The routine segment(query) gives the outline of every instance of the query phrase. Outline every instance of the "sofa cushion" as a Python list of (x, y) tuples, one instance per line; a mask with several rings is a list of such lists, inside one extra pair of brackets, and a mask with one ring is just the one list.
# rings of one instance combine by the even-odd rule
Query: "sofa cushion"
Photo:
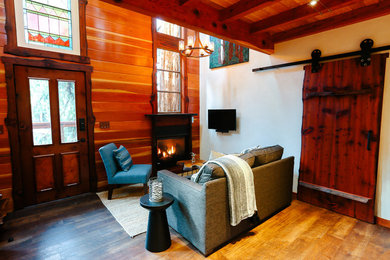
[[(224, 177), (226, 176), (224, 170), (218, 165), (214, 163), (208, 163), (208, 164), (204, 166), (202, 173), (199, 177), (197, 177), (195, 182), (202, 184), (206, 183), (208, 181)], [(249, 153), (248, 154), (238, 155), (238, 157), (246, 161), (250, 167), (252, 167), (254, 163), (255, 159), (255, 156)]]
[(238, 155), (238, 157), (246, 161), (251, 168), (253, 167), (255, 160), (255, 156), (253, 154), (249, 153), (244, 153), (246, 154), (242, 154)]
[(271, 146), (259, 149), (253, 150), (249, 152), (255, 156), (255, 161), (253, 167), (255, 167), (272, 162), (281, 159), (283, 152), (284, 148), (279, 145), (274, 145), (276, 146)]
[(130, 155), (124, 146), (121, 145), (118, 149), (113, 150), (113, 153), (116, 160), (122, 171), (128, 171), (132, 165), (133, 164), (132, 159)]

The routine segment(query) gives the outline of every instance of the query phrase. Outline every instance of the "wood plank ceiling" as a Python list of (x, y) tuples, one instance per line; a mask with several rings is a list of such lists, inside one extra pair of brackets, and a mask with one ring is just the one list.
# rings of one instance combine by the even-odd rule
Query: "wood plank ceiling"
[(211, 35), (228, 40), (267, 53), (272, 53), (274, 44), (280, 42), (312, 34), (385, 15), (390, 13), (390, 0), (320, 0), (314, 7), (309, 4), (310, 0), (158, 0), (104, 0), (148, 15), (160, 17), (165, 20)]

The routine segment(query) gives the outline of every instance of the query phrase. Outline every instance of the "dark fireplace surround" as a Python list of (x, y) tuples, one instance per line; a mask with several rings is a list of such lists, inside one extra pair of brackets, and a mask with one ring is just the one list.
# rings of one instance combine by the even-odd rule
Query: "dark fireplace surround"
[(146, 117), (150, 118), (152, 125), (152, 155), (153, 175), (155, 175), (158, 170), (175, 168), (178, 160), (187, 160), (191, 158), (192, 144), (192, 118), (198, 114), (178, 113), (176, 114), (147, 114)]

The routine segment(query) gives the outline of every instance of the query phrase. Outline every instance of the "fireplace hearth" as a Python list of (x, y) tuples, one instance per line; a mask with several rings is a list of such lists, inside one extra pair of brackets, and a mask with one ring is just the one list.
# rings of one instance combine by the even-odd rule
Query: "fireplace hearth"
[(151, 118), (152, 124), (152, 155), (153, 175), (155, 175), (158, 170), (167, 169), (171, 170), (176, 167), (177, 160), (186, 160), (191, 158), (190, 154), (192, 150), (192, 135), (191, 131), (192, 123), (192, 117), (197, 115), (195, 114), (148, 114), (147, 117)]

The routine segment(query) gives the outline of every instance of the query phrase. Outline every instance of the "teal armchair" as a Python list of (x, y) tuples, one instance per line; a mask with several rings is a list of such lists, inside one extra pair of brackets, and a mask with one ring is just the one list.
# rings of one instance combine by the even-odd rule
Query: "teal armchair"
[(106, 171), (108, 183), (108, 198), (110, 201), (112, 197), (113, 189), (117, 186), (123, 184), (130, 184), (143, 183), (144, 187), (144, 193), (147, 194), (147, 183), (151, 174), (152, 170), (152, 166), (148, 164), (133, 164), (128, 171), (122, 171), (118, 165), (114, 157), (113, 151), (118, 148), (114, 143), (110, 143), (98, 149)]

